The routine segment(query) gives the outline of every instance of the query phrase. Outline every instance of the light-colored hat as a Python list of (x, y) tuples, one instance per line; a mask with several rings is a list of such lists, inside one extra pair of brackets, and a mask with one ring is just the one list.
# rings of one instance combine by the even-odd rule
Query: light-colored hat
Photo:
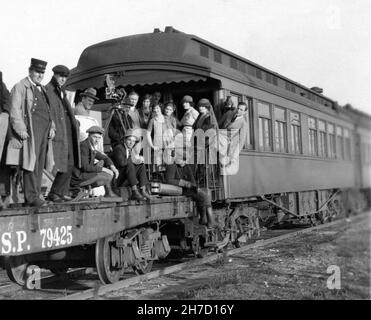
[(125, 140), (128, 137), (133, 137), (137, 140), (135, 141), (139, 141), (139, 138), (135, 131), (132, 129), (128, 129), (125, 134)]
[(96, 100), (98, 100), (100, 99), (96, 96), (97, 92), (94, 88), (89, 88), (84, 91), (85, 92), (80, 93), (81, 98), (82, 96), (86, 96), (92, 98)]

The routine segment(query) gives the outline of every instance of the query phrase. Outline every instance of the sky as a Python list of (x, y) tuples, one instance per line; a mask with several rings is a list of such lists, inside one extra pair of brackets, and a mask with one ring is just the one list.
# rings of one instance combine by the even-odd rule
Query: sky
[(154, 27), (164, 30), (167, 25), (184, 32), (196, 35), (308, 87), (318, 86), (324, 89), (323, 94), (343, 105), (350, 102), (355, 108), (371, 114), (371, 0), (151, 0), (0, 0), (0, 69), (3, 73), (3, 79), (9, 89), (17, 82), (26, 76), (31, 57), (47, 60), (48, 64), (43, 84), (47, 84), (52, 75), (51, 67), (61, 63), (71, 68), (76, 66), (80, 55), (87, 46), (110, 39), (135, 34), (153, 32)]

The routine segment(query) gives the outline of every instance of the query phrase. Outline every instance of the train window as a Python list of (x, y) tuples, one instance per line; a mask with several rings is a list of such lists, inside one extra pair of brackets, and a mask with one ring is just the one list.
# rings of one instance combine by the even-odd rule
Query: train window
[(272, 75), (270, 73), (266, 73), (266, 81), (270, 83), (272, 83)]
[(275, 138), (274, 136), (275, 142), (275, 151), (280, 152), (285, 152), (287, 151), (286, 142), (287, 138), (286, 129), (286, 110), (278, 107), (274, 107), (275, 125)]
[(326, 125), (324, 121), (319, 120), (318, 122), (319, 138), (319, 147), (318, 149), (320, 158), (321, 157), (326, 157), (327, 155), (327, 140)]
[(272, 81), (275, 86), (279, 85), (278, 84), (278, 81), (276, 76), (272, 76)]
[(248, 106), (246, 111), (247, 127), (246, 134), (246, 138), (244, 146), (244, 149), (253, 149), (252, 134), (251, 136), (253, 122), (252, 117), (252, 99), (248, 97), (245, 97), (244, 101), (247, 105)]
[(239, 71), (244, 72), (242, 73), (246, 73), (246, 64), (244, 62), (240, 61), (238, 63), (238, 67)]
[(329, 158), (335, 158), (336, 152), (336, 143), (335, 136), (334, 125), (332, 124), (328, 124), (329, 143)]
[(350, 134), (349, 129), (345, 129), (345, 127), (343, 132), (344, 134), (344, 145), (345, 149), (344, 151), (345, 159), (350, 160), (351, 158), (351, 149)]
[(258, 109), (259, 125), (259, 146), (260, 150), (267, 151), (272, 151), (272, 141), (271, 124), (272, 126), (271, 120), (271, 116), (270, 105), (266, 103), (261, 102), (257, 102)]
[(232, 101), (234, 106), (237, 107), (238, 103), (238, 102), (242, 101), (242, 96), (238, 94), (230, 92), (232, 93), (230, 93), (231, 99)]
[(260, 79), (262, 79), (262, 71), (260, 69), (256, 69), (256, 77)]
[(290, 111), (290, 115), (291, 135), (291, 144), (292, 152), (298, 154), (302, 153), (301, 152), (301, 131), (300, 114), (295, 112)]
[(317, 136), (316, 119), (309, 117), (308, 119), (309, 137), (309, 154), (314, 156), (317, 155)]
[(222, 63), (222, 54), (219, 52), (215, 50), (214, 51), (214, 61), (220, 63)]
[(343, 140), (342, 128), (338, 126), (336, 128), (337, 151), (338, 151), (336, 155), (337, 155), (337, 158), (342, 159), (344, 159), (344, 155)]
[(290, 91), (294, 93), (296, 93), (296, 90), (295, 85), (292, 84), (288, 82), (286, 82), (285, 87), (286, 85), (286, 90)]
[(255, 67), (248, 64), (247, 66), (248, 70), (248, 73), (251, 75), (256, 76), (256, 69)]
[(200, 55), (204, 57), (209, 58), (209, 48), (206, 46), (201, 44), (200, 47)]
[(230, 67), (237, 70), (237, 60), (235, 58), (231, 57), (230, 60)]

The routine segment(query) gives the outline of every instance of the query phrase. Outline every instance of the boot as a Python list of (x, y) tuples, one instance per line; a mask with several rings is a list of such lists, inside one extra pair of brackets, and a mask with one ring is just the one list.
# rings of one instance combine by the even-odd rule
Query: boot
[(215, 222), (213, 214), (212, 207), (207, 207), (206, 209), (207, 223), (207, 227), (209, 228), (213, 228), (215, 226)]
[(142, 201), (146, 201), (147, 199), (143, 196), (141, 194), (138, 190), (136, 186), (133, 186), (132, 189), (132, 194), (131, 199), (133, 200)]
[(200, 207), (198, 211), (199, 211), (200, 217), (199, 223), (202, 225), (207, 225), (206, 209), (206, 207)]
[(146, 187), (147, 186), (142, 186), (141, 188), (140, 186), (140, 191), (143, 197), (144, 196), (147, 200), (151, 199), (151, 195), (147, 192)]

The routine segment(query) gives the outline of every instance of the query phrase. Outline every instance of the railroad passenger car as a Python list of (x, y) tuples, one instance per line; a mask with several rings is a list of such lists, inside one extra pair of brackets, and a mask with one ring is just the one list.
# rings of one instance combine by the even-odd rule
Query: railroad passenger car
[[(199, 187), (207, 188), (211, 195), (218, 228), (211, 230), (199, 224), (193, 201), (186, 197), (160, 197), (147, 203), (134, 203), (120, 198), (113, 200), (96, 199), (35, 211), (28, 208), (9, 208), (0, 212), (0, 254), (5, 257), (6, 267), (11, 278), (21, 284), (28, 264), (38, 264), (56, 271), (56, 265), (67, 267), (84, 264), (80, 258), (96, 266), (101, 280), (105, 283), (117, 281), (126, 267), (132, 267), (139, 272), (148, 272), (154, 260), (166, 256), (171, 248), (190, 249), (198, 255), (210, 246), (219, 249), (231, 242), (240, 245), (260, 233), (261, 228), (287, 222), (308, 223), (325, 222), (338, 214), (356, 212), (366, 207), (370, 200), (370, 157), (371, 118), (352, 108), (344, 108), (324, 95), (319, 87), (308, 88), (287, 78), (198, 37), (181, 32), (167, 26), (164, 33), (157, 29), (152, 33), (129, 36), (98, 43), (85, 49), (66, 84), (72, 100), (77, 99), (79, 93), (90, 86), (97, 89), (100, 101), (93, 107), (99, 120), (104, 126), (112, 109), (112, 101), (106, 98), (107, 76), (114, 76), (116, 87), (123, 87), (127, 93), (133, 89), (141, 95), (158, 91), (162, 93), (164, 102), (171, 99), (178, 105), (177, 114), (181, 118), (180, 100), (185, 95), (191, 95), (195, 101), (204, 98), (211, 100), (217, 115), (228, 95), (236, 103), (244, 100), (248, 106), (248, 125), (243, 149), (240, 154), (238, 170), (232, 174), (221, 174), (219, 165), (209, 165), (197, 176)], [(105, 151), (110, 153), (110, 140), (105, 136)], [(91, 259), (93, 251), (96, 258)]]

